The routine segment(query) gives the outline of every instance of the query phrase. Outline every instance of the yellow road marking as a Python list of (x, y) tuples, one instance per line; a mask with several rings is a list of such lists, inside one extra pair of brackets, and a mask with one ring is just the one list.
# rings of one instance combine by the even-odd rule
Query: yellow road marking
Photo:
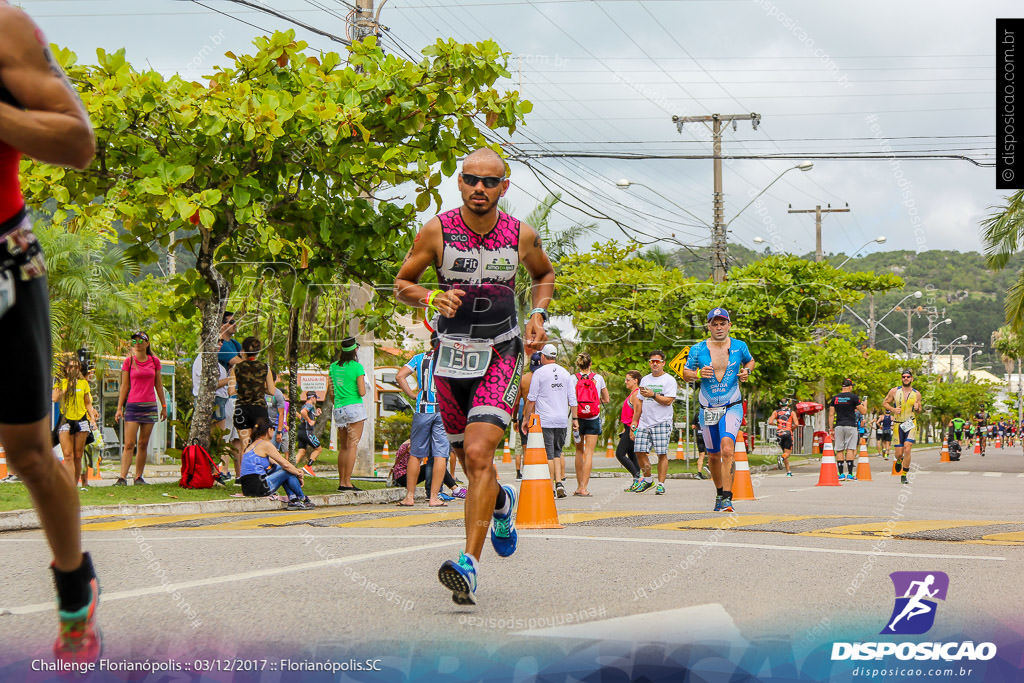
[(333, 511), (329, 509), (322, 509), (318, 511), (309, 512), (281, 513), (274, 515), (262, 515), (257, 517), (210, 525), (203, 525), (202, 530), (248, 530), (271, 526), (278, 526), (296, 522), (345, 516), (371, 514), (376, 511), (367, 510)]
[(226, 513), (196, 513), (185, 515), (162, 515), (151, 517), (132, 517), (118, 521), (106, 522), (87, 523), (82, 525), (82, 531), (99, 531), (122, 530), (129, 527), (134, 528), (145, 527), (198, 519), (224, 517)]
[(454, 512), (410, 514), (400, 515), (384, 518), (373, 519), (342, 523), (333, 525), (339, 527), (370, 528), (397, 528), (417, 526), (437, 522), (464, 518), (462, 510)]
[(917, 532), (965, 527), (1007, 524), (1020, 524), (1017, 522), (974, 520), (914, 520), (895, 522), (891, 521), (874, 523), (847, 525), (800, 533), (799, 535), (835, 538), (862, 539), (866, 537), (899, 536)]
[(968, 540), (967, 543), (1001, 545), (1024, 545), (1024, 531), (1017, 531), (1015, 532), (1006, 532), (986, 535), (977, 540)]
[(647, 529), (704, 529), (708, 528), (725, 529), (755, 525), (809, 519), (849, 518), (849, 515), (806, 515), (784, 514), (758, 514), (734, 515), (721, 513), (717, 516), (698, 519), (676, 521), (641, 527)]

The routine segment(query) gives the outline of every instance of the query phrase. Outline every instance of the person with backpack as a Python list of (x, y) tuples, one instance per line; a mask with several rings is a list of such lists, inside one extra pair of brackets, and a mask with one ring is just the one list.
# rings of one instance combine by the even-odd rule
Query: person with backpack
[(575, 474), (577, 481), (577, 489), (573, 495), (585, 497), (591, 496), (588, 487), (592, 465), (592, 460), (601, 431), (601, 406), (610, 402), (610, 396), (603, 377), (591, 371), (592, 360), (589, 354), (582, 352), (577, 355), (576, 363), (578, 371), (570, 378), (570, 385), (577, 398), (578, 421), (579, 427), (574, 431), (575, 451)]
[(242, 457), (240, 484), (244, 495), (252, 497), (265, 497), (273, 494), (282, 486), (288, 494), (287, 510), (307, 510), (316, 507), (302, 491), (303, 472), (290, 463), (288, 459), (275, 448), (272, 441), (274, 429), (267, 416), (257, 418), (251, 430), (252, 442)]
[(124, 360), (121, 368), (120, 391), (114, 421), (124, 420), (124, 448), (121, 461), (120, 475), (113, 486), (126, 486), (133, 450), (135, 454), (135, 485), (144, 485), (143, 472), (145, 467), (149, 440), (155, 423), (167, 419), (166, 401), (161, 376), (161, 361), (152, 352), (148, 334), (140, 331), (131, 336), (132, 353)]
[(950, 460), (955, 461), (960, 459), (961, 451), (961, 446), (960, 441), (964, 439), (965, 429), (969, 422), (962, 418), (960, 413), (956, 412), (955, 416), (948, 424), (949, 431), (948, 438), (948, 444)]

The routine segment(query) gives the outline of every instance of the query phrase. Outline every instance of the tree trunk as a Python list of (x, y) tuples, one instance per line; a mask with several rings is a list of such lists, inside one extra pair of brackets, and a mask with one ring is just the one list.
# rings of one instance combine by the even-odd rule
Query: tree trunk
[(202, 230), (203, 236), (196, 268), (209, 287), (210, 296), (199, 300), (199, 306), (202, 317), (202, 327), (200, 349), (202, 356), (201, 384), (195, 404), (188, 442), (189, 444), (198, 443), (209, 450), (210, 444), (210, 430), (216, 390), (219, 374), (217, 369), (220, 329), (230, 290), (230, 285), (216, 269), (213, 264), (213, 253), (226, 237), (215, 238), (206, 230)]
[[(298, 392), (297, 374), (299, 365), (298, 356), (299, 311), (293, 305), (289, 312), (289, 322), (288, 337), (286, 347), (290, 377), (289, 384), (289, 392), (292, 409), (288, 414), (290, 434), (296, 435), (297, 424), (295, 408), (297, 404)], [(296, 448), (296, 438), (290, 438), (288, 458), (294, 459)]]

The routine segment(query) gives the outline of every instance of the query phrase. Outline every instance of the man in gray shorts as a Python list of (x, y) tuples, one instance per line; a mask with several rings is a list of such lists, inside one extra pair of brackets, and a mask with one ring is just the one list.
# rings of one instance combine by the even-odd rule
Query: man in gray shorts
[[(866, 414), (866, 405), (853, 390), (853, 381), (848, 378), (843, 380), (842, 391), (829, 399), (827, 403), (829, 410), (829, 423), (834, 429), (833, 438), (835, 454), (837, 459), (838, 472), (840, 480), (856, 480), (853, 469), (854, 461), (854, 455), (857, 451), (859, 434), (857, 426), (856, 413)], [(843, 468), (844, 461), (847, 470), (844, 475)]]
[(523, 427), (528, 429), (530, 418), (535, 409), (540, 418), (550, 472), (555, 485), (555, 494), (559, 499), (567, 496), (564, 486), (565, 468), (562, 453), (571, 419), (571, 428), (578, 431), (577, 400), (571, 384), (571, 375), (567, 370), (556, 363), (557, 349), (553, 344), (547, 344), (541, 351), (541, 367), (533, 373), (523, 413)]

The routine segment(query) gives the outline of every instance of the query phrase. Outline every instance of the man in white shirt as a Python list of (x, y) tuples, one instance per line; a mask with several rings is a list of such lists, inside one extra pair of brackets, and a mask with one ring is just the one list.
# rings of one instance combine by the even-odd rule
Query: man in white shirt
[(523, 426), (528, 428), (531, 415), (536, 410), (540, 418), (551, 477), (555, 483), (555, 493), (558, 498), (567, 497), (564, 486), (565, 466), (561, 453), (565, 443), (571, 415), (572, 429), (578, 429), (577, 400), (571, 385), (571, 375), (567, 370), (556, 363), (557, 350), (553, 344), (546, 344), (541, 351), (541, 367), (533, 373), (524, 409)]
[(666, 493), (664, 485), (667, 474), (668, 462), (667, 449), (673, 428), (674, 418), (673, 406), (678, 390), (677, 381), (664, 371), (665, 354), (660, 350), (649, 353), (650, 373), (641, 379), (639, 386), (639, 394), (642, 399), (639, 410), (634, 412), (631, 428), (635, 430), (635, 453), (644, 476), (637, 491), (642, 493), (654, 485), (651, 473), (651, 466), (648, 455), (652, 452), (658, 456), (658, 483), (654, 492), (659, 495)]

